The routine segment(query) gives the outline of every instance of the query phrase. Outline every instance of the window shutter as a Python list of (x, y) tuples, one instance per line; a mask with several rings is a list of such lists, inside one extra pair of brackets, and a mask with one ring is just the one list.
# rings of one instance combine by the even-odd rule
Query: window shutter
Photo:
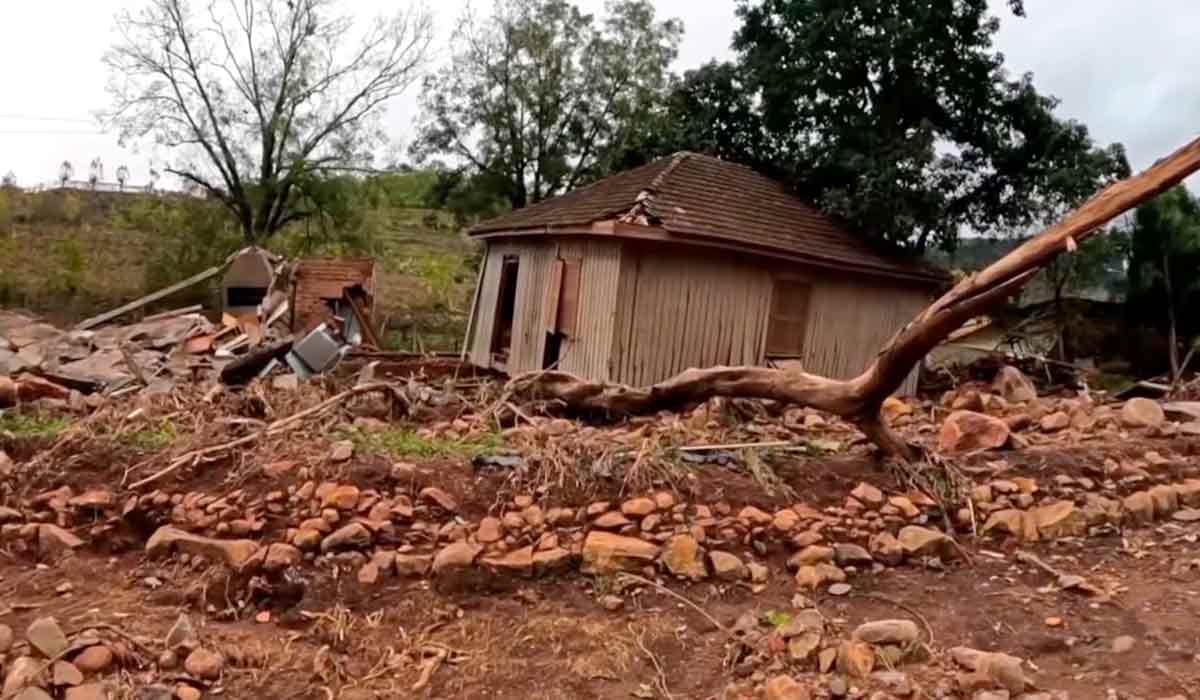
[(801, 282), (786, 280), (776, 280), (774, 284), (768, 328), (766, 352), (768, 356), (783, 357), (799, 357), (803, 355), (811, 292), (811, 285)]
[(543, 309), (543, 321), (544, 331), (548, 333), (554, 333), (558, 331), (558, 322), (559, 310), (564, 274), (564, 261), (556, 258), (551, 266)]
[(563, 260), (561, 292), (559, 302), (559, 310), (557, 320), (557, 331), (568, 337), (575, 337), (577, 329), (582, 259)]

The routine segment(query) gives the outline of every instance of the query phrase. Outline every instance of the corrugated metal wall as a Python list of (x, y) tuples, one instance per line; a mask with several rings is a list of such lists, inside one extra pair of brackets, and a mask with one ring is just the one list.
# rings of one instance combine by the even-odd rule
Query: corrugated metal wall
[(613, 345), (612, 379), (641, 387), (668, 378), (687, 368), (720, 365), (756, 364), (761, 360), (772, 282), (767, 271), (725, 253), (702, 253), (676, 246), (630, 244), (626, 247), (618, 289), (617, 324)]
[[(563, 344), (559, 367), (590, 378), (643, 386), (668, 378), (688, 368), (762, 363), (774, 275), (806, 281), (812, 284), (803, 366), (807, 371), (834, 378), (852, 378), (864, 369), (884, 343), (928, 304), (931, 295), (914, 287), (851, 273), (832, 274), (795, 265), (763, 266), (756, 258), (673, 245), (578, 238), (489, 241), (482, 276), (482, 287), (467, 347), (472, 363), (490, 367), (489, 347), (496, 310), (501, 265), (504, 255), (519, 255), (519, 263), (512, 352), (507, 371), (516, 373), (540, 368), (545, 347), (543, 310), (551, 265), (557, 257), (582, 259), (578, 333)], [(911, 394), (916, 388), (915, 370), (900, 391)]]
[(617, 295), (622, 256), (621, 241), (589, 239), (563, 239), (558, 248), (558, 256), (564, 260), (575, 258), (582, 260), (577, 328), (576, 337), (566, 339), (561, 349), (559, 366), (562, 370), (599, 380), (607, 380), (611, 377), (609, 363), (614, 329), (618, 312)]
[(517, 373), (541, 368), (545, 348), (544, 307), (553, 261), (558, 258), (577, 258), (581, 260), (579, 312), (575, 337), (565, 341), (560, 352), (560, 369), (598, 379), (608, 379), (608, 356), (616, 313), (616, 292), (620, 268), (621, 246), (619, 241), (584, 239), (568, 239), (560, 241), (550, 238), (489, 241), (483, 264), (482, 285), (467, 347), (470, 361), (481, 366), (491, 366), (489, 347), (492, 336), (498, 299), (501, 266), (505, 256), (515, 255), (519, 257), (512, 344), (507, 371)]
[[(931, 294), (914, 287), (848, 272), (843, 274), (815, 273), (795, 275), (796, 268), (784, 268), (779, 273), (811, 281), (812, 291), (803, 363), (805, 370), (832, 378), (846, 379), (858, 375), (875, 357), (881, 347), (930, 302)], [(916, 391), (917, 372), (913, 371), (899, 391), (910, 395)]]

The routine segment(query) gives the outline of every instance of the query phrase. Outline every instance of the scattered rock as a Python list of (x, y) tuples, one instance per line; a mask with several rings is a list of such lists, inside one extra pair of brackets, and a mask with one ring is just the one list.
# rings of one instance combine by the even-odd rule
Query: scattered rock
[(845, 583), (835, 583), (829, 586), (828, 591), (829, 594), (837, 597), (846, 596), (852, 589), (852, 585)]
[(64, 700), (108, 700), (112, 697), (106, 686), (101, 683), (90, 683), (67, 689), (64, 695)]
[(372, 585), (379, 581), (380, 574), (380, 566), (372, 560), (363, 565), (359, 570), (357, 574), (357, 579), (360, 584), (365, 585)]
[(1029, 512), (1040, 536), (1047, 539), (1056, 539), (1068, 537), (1080, 537), (1086, 535), (1088, 530), (1088, 523), (1087, 518), (1083, 511), (1070, 501), (1059, 501), (1035, 509)]
[(1021, 659), (1002, 653), (980, 651), (967, 647), (955, 647), (948, 651), (956, 663), (972, 671), (979, 677), (1004, 688), (1014, 694), (1021, 693), (1031, 684), (1023, 672)]
[(85, 674), (101, 674), (107, 671), (113, 664), (114, 656), (111, 650), (103, 644), (99, 644), (87, 648), (72, 660), (77, 668)]
[(876, 487), (866, 482), (861, 482), (852, 490), (851, 495), (859, 501), (869, 506), (875, 507), (883, 504), (884, 500), (884, 495), (882, 491)]
[(178, 700), (200, 700), (202, 697), (202, 692), (198, 689), (186, 684), (181, 684), (176, 687), (175, 695)]
[(267, 549), (263, 565), (263, 569), (269, 572), (279, 572), (296, 565), (302, 561), (303, 555), (299, 548), (285, 543), (273, 543)]
[(478, 528), (476, 532), (476, 540), (482, 544), (490, 544), (500, 541), (503, 537), (503, 527), (501, 522), (498, 518), (492, 517), (486, 517), (481, 520)]
[(678, 577), (694, 580), (702, 580), (707, 574), (703, 560), (700, 553), (699, 545), (695, 538), (689, 534), (675, 535), (666, 541), (662, 554), (662, 561), (669, 572)]
[(1010, 429), (1004, 421), (994, 417), (972, 411), (956, 411), (948, 416), (943, 424), (939, 439), (939, 450), (948, 453), (977, 450), (997, 449), (1006, 445), (1010, 438)]
[(945, 558), (951, 558), (955, 553), (953, 542), (946, 534), (933, 529), (910, 525), (901, 529), (898, 535), (898, 540), (902, 548), (908, 556), (935, 556)]
[(621, 508), (621, 512), (626, 516), (633, 518), (642, 518), (656, 511), (657, 507), (656, 502), (652, 499), (643, 497), (631, 499), (622, 503)]
[(745, 578), (747, 574), (747, 568), (737, 556), (723, 551), (711, 551), (708, 555), (709, 562), (715, 577), (720, 580), (729, 581), (739, 581)]
[(418, 497), (421, 500), (439, 507), (443, 510), (450, 513), (456, 512), (458, 508), (457, 501), (449, 494), (440, 488), (434, 487), (426, 487), (419, 492)]
[(431, 568), (433, 559), (432, 555), (424, 554), (413, 554), (397, 553), (395, 557), (395, 566), (397, 574), (401, 576), (412, 577), (421, 577), (428, 573)]
[(874, 563), (872, 555), (864, 548), (856, 544), (846, 543), (834, 544), (835, 560), (839, 566), (868, 566)]
[(198, 646), (198, 636), (188, 616), (181, 613), (172, 627), (168, 632), (165, 638), (165, 645), (168, 650), (174, 650), (182, 648), (190, 650)]
[(343, 462), (347, 461), (353, 456), (354, 450), (353, 442), (349, 440), (341, 440), (332, 444), (329, 456), (330, 461), (335, 462)]
[(1140, 491), (1128, 495), (1122, 501), (1122, 509), (1127, 518), (1134, 524), (1147, 524), (1153, 522), (1155, 515), (1154, 502), (1147, 491)]
[(811, 545), (806, 547), (789, 558), (787, 565), (789, 569), (797, 569), (801, 567), (815, 565), (819, 563), (830, 563), (834, 560), (835, 552), (833, 548), (819, 545)]
[(222, 562), (237, 570), (259, 550), (258, 544), (249, 540), (227, 540), (205, 537), (192, 534), (171, 526), (162, 526), (148, 540), (145, 547), (147, 554), (151, 556), (161, 556), (168, 555), (174, 551), (201, 556), (209, 560)]
[(599, 600), (600, 605), (610, 612), (614, 612), (620, 610), (624, 605), (624, 599), (618, 596), (610, 594), (608, 594), (601, 597)]
[(811, 589), (815, 589), (826, 583), (840, 583), (845, 581), (846, 575), (840, 568), (826, 563), (802, 566), (796, 571), (795, 580), (798, 587)]
[(45, 557), (55, 557), (82, 546), (84, 541), (72, 533), (62, 528), (52, 524), (40, 524), (38, 528), (38, 538), (39, 552)]
[(56, 686), (76, 686), (81, 684), (84, 679), (83, 673), (72, 663), (60, 660), (53, 663), (52, 672), (53, 684)]
[(1172, 519), (1181, 522), (1195, 522), (1200, 521), (1200, 509), (1190, 508), (1185, 508), (1172, 514)]
[(593, 526), (598, 528), (613, 530), (623, 528), (632, 524), (631, 520), (618, 511), (610, 511), (602, 514), (593, 521)]
[(40, 688), (31, 686), (26, 688), (13, 699), (15, 700), (53, 700), (52, 696)]
[(916, 623), (906, 619), (888, 619), (863, 623), (853, 633), (853, 638), (873, 644), (893, 644), (906, 645), (918, 641), (920, 637), (920, 631)]
[(1123, 425), (1130, 428), (1155, 428), (1161, 426), (1165, 421), (1165, 413), (1160, 405), (1156, 402), (1147, 398), (1135, 397), (1126, 401), (1120, 412), (1120, 419)]
[(758, 526), (765, 526), (773, 523), (774, 517), (758, 508), (753, 506), (745, 506), (738, 514), (738, 520), (749, 525)]
[(593, 574), (607, 574), (627, 570), (634, 570), (651, 563), (658, 557), (660, 548), (655, 544), (636, 538), (622, 536), (607, 532), (592, 530), (584, 541), (582, 552), (583, 572)]
[(185, 670), (194, 677), (204, 680), (215, 680), (219, 678), (224, 665), (224, 660), (221, 655), (199, 647), (190, 653), (184, 663)]
[(470, 568), (483, 551), (482, 547), (470, 544), (464, 541), (459, 541), (442, 548), (433, 559), (432, 568), (434, 576), (444, 576)]
[(366, 526), (358, 522), (353, 522), (335, 531), (323, 539), (320, 546), (322, 552), (330, 552), (351, 549), (359, 549), (367, 547), (372, 543), (372, 534)]
[(904, 550), (899, 541), (889, 532), (884, 531), (876, 534), (869, 540), (869, 547), (874, 559), (887, 566), (897, 566), (903, 562)]
[(7, 653), (12, 647), (14, 639), (14, 634), (12, 629), (8, 625), (0, 624), (0, 655)]
[(0, 691), (0, 697), (11, 697), (24, 688), (37, 683), (44, 664), (43, 662), (28, 656), (20, 656), (13, 660), (7, 665), (5, 678), (2, 691)]
[(321, 502), (323, 507), (333, 508), (344, 511), (353, 511), (358, 504), (360, 497), (360, 492), (359, 488), (353, 485), (339, 485), (327, 493)]
[(860, 679), (868, 677), (874, 669), (876, 659), (874, 651), (869, 643), (853, 640), (842, 643), (838, 648), (837, 665), (838, 671), (851, 677)]
[(1066, 413), (1062, 411), (1058, 411), (1042, 417), (1040, 424), (1041, 430), (1048, 433), (1057, 432), (1065, 429), (1071, 425), (1071, 417)]
[(1126, 635), (1122, 635), (1113, 639), (1111, 647), (1114, 654), (1123, 654), (1132, 650), (1136, 645), (1136, 641), (1134, 637)]
[(765, 700), (809, 700), (810, 694), (791, 677), (784, 675), (778, 675), (768, 681), (765, 687)]
[(29, 626), (26, 632), (26, 637), (32, 647), (43, 654), (47, 658), (54, 658), (65, 651), (68, 646), (68, 641), (63, 631), (55, 619), (50, 617), (42, 617), (34, 620)]
[(1002, 367), (995, 377), (992, 384), (992, 390), (1009, 403), (1022, 403), (1035, 400), (1038, 396), (1033, 383), (1017, 368), (1007, 365)]

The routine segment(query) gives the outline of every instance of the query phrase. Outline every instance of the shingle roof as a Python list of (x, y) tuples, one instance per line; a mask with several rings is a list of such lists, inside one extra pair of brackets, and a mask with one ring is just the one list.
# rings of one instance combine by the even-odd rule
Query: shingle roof
[(944, 279), (942, 273), (907, 260), (879, 253), (863, 239), (843, 229), (775, 181), (745, 166), (698, 154), (681, 152), (482, 223), (472, 228), (470, 235), (533, 231), (558, 227), (585, 226), (625, 215), (640, 202), (645, 213), (665, 232), (683, 239), (704, 239), (736, 244), (809, 259), (821, 263), (852, 266), (860, 270), (934, 280)]

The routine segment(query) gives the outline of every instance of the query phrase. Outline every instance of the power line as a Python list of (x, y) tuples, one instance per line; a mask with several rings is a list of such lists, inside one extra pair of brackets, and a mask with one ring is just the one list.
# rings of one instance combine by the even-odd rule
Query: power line
[(0, 129), (0, 134), (7, 135), (101, 135), (106, 134), (109, 132), (101, 131), (75, 130), (8, 130)]
[(96, 120), (90, 119), (67, 117), (57, 117), (38, 115), (10, 114), (0, 114), (0, 119), (5, 119), (29, 121), (69, 122), (94, 124)]

